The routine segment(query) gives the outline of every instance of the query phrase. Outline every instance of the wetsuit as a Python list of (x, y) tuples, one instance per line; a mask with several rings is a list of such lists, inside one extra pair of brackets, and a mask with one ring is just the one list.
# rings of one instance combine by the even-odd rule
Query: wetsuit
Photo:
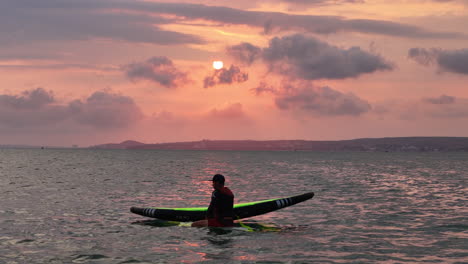
[(226, 187), (221, 188), (223, 189), (213, 191), (210, 204), (207, 211), (208, 226), (217, 227), (226, 227), (233, 226), (233, 220), (234, 214), (233, 212), (234, 196), (230, 189)]

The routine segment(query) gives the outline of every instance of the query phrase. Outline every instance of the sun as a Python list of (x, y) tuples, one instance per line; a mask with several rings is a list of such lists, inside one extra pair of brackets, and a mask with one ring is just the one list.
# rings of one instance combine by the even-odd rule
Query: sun
[(221, 61), (213, 61), (213, 68), (217, 70), (219, 70), (223, 68), (223, 62)]

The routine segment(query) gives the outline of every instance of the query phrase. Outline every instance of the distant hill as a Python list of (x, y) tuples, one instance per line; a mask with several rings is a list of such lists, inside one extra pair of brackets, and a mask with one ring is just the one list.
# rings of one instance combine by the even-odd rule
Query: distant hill
[(89, 148), (98, 149), (127, 149), (145, 145), (147, 144), (136, 141), (131, 140), (127, 140), (120, 143), (111, 143), (98, 145), (92, 146)]
[(220, 150), (271, 151), (381, 151), (379, 152), (410, 151), (468, 151), (468, 137), (397, 137), (393, 138), (368, 138), (348, 140), (330, 141), (285, 140), (255, 141), (257, 140), (207, 140), (186, 142), (182, 142), (151, 144), (146, 144), (135, 141), (125, 141), (121, 143), (115, 143), (92, 146), (91, 148), (100, 149), (143, 149), (188, 150)]

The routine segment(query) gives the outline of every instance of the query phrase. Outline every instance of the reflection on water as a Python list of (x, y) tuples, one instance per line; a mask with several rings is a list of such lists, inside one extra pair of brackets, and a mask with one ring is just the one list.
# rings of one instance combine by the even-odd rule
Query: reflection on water
[[(273, 152), (183, 151), (49, 150), (2, 150), (0, 152), (0, 263), (194, 263), (206, 261), (225, 263), (277, 262), (320, 263), (412, 263), (421, 262), (466, 263), (468, 238), (467, 177), (468, 153), (341, 153)], [(209, 181), (214, 173), (223, 173), (227, 178), (227, 184), (234, 192), (238, 203), (281, 197), (314, 191), (316, 195), (313, 199), (288, 208), (254, 218), (253, 224), (272, 224), (274, 230), (250, 229), (241, 227), (228, 230), (214, 230), (206, 228), (193, 228), (173, 223), (150, 219), (129, 213), (130, 206), (189, 207), (208, 205), (212, 188)]]

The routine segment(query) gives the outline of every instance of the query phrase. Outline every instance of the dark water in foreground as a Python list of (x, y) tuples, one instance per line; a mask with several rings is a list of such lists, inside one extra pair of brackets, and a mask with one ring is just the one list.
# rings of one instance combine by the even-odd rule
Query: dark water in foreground
[[(256, 263), (468, 263), (468, 153), (347, 153), (171, 151), (75, 150), (37, 150), (0, 150), (0, 263)], [(171, 207), (206, 206), (209, 201), (210, 185), (202, 180), (209, 180), (215, 172), (227, 175), (228, 185), (236, 194), (236, 202), (246, 202), (293, 195), (313, 191), (317, 194), (312, 200), (275, 212), (254, 218), (257, 222), (274, 224), (281, 229), (276, 232), (249, 232), (239, 228), (226, 233), (214, 232), (206, 228), (194, 228), (177, 226), (163, 227), (141, 224), (147, 218), (129, 213), (130, 206), (158, 206)]]

